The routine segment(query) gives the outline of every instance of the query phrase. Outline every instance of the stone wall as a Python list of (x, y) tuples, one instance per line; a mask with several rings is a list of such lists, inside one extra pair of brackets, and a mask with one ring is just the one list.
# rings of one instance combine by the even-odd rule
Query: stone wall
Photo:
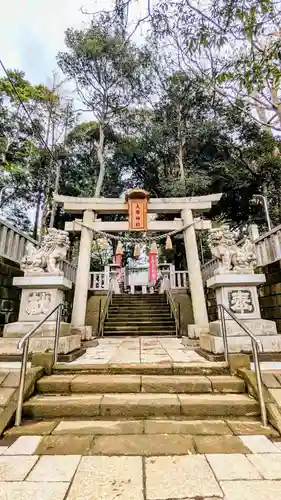
[(216, 321), (218, 318), (218, 316), (216, 298), (215, 290), (213, 289), (209, 289), (205, 286), (205, 292), (207, 307), (209, 322)]
[(188, 335), (188, 325), (194, 323), (192, 304), (190, 293), (186, 292), (182, 290), (173, 289), (172, 292), (174, 300), (180, 307), (180, 317), (181, 335)]
[(281, 261), (278, 261), (262, 267), (257, 268), (256, 273), (264, 273), (266, 276), (266, 283), (260, 286), (259, 293), (260, 299), (261, 315), (263, 319), (273, 320), (276, 322), (277, 330), (281, 334)]
[(102, 312), (104, 303), (106, 299), (107, 291), (95, 291), (94, 293), (92, 292), (89, 293), (87, 304), (86, 313), (85, 326), (92, 326), (93, 330), (93, 336), (98, 335), (99, 308)]
[(12, 283), (14, 277), (23, 276), (23, 272), (20, 270), (20, 266), (14, 262), (6, 258), (0, 256), (0, 331), (2, 336), (3, 326), (8, 323), (16, 322), (18, 318), (21, 290), (14, 287)]

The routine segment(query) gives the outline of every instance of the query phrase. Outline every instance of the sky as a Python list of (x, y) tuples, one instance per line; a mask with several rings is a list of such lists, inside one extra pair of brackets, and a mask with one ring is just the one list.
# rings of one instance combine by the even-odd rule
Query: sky
[(26, 78), (34, 84), (42, 83), (46, 84), (50, 83), (52, 71), (56, 69), (56, 55), (59, 50), (64, 50), (64, 31), (71, 26), (80, 28), (88, 21), (88, 16), (83, 15), (79, 8), (83, 7), (89, 11), (96, 11), (98, 5), (104, 9), (110, 6), (111, 0), (104, 0), (98, 2), (94, 0), (5, 0), (5, 7), (1, 9), (0, 32), (0, 56), (7, 69), (22, 69), (26, 74)]

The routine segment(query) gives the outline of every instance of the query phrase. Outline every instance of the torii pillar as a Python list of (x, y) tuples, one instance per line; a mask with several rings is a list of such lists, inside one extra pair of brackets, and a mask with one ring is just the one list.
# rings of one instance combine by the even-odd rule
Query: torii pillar
[(192, 302), (194, 321), (194, 325), (188, 325), (188, 336), (191, 338), (199, 338), (201, 333), (208, 333), (209, 329), (209, 324), (205, 297), (199, 257), (192, 211), (190, 208), (184, 208), (181, 213), (184, 225), (190, 225), (186, 228), (183, 231), (187, 265), (190, 289)]
[[(71, 322), (73, 327), (81, 330), (85, 328), (85, 319), (87, 302), (89, 283), (89, 276), (91, 259), (93, 235), (93, 231), (82, 226), (81, 234), (79, 251), (78, 264), (76, 278), (76, 284), (73, 305)], [(85, 210), (83, 214), (83, 223), (89, 225), (94, 222), (95, 213), (91, 210)]]

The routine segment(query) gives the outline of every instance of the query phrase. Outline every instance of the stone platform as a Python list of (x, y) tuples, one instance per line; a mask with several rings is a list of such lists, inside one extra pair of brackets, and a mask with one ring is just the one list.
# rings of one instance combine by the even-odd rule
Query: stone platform
[[(35, 500), (130, 500), (180, 500), (184, 499), (203, 500), (277, 500), (281, 495), (281, 450), (280, 443), (274, 443), (264, 435), (234, 436), (192, 436), (166, 435), (161, 437), (163, 450), (179, 449), (185, 443), (186, 453), (164, 453), (164, 456), (154, 455), (152, 451), (156, 439), (159, 447), (159, 436), (143, 435), (120, 436), (58, 435), (53, 431), (52, 435), (28, 435), (8, 437), (0, 442), (0, 500), (27, 499), (31, 497)], [(138, 444), (134, 456), (112, 453), (112, 445), (128, 450), (128, 442), (133, 448)], [(50, 423), (46, 434), (51, 433), (54, 426)], [(101, 455), (101, 445), (104, 451)], [(223, 452), (223, 447), (229, 450)]]
[[(54, 337), (50, 336), (46, 337), (40, 336), (42, 337), (34, 337), (30, 339), (29, 344), (29, 352), (44, 352), (47, 350), (53, 351), (54, 347)], [(80, 335), (70, 335), (66, 336), (59, 337), (59, 345), (58, 350), (59, 354), (66, 354), (80, 348), (81, 342)], [(19, 340), (18, 338), (4, 338), (0, 338), (0, 356), (8, 356), (21, 355), (22, 350), (21, 352), (17, 347)]]

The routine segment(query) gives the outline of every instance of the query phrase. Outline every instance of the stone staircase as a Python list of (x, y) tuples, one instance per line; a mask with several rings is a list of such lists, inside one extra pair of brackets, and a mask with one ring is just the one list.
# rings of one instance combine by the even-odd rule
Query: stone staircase
[(37, 383), (37, 393), (24, 403), (23, 412), (25, 423), (20, 429), (15, 429), (17, 434), (40, 434), (40, 428), (54, 440), (68, 437), (68, 443), (72, 437), (87, 435), (93, 438), (91, 453), (109, 455), (158, 455), (195, 453), (198, 447), (196, 443), (203, 440), (213, 440), (223, 447), (226, 441), (234, 452), (241, 453), (241, 443), (236, 436), (246, 434), (256, 434), (277, 435), (273, 428), (263, 428), (259, 420), (260, 411), (258, 402), (246, 393), (245, 384), (242, 379), (230, 375), (225, 363), (206, 363), (174, 364), (171, 368), (159, 363), (148, 365), (144, 364), (96, 365), (85, 366), (79, 365), (57, 365), (53, 375), (41, 378)]
[(165, 295), (151, 294), (143, 295), (139, 294), (133, 295), (127, 295), (114, 295), (112, 304), (109, 308), (109, 314), (104, 326), (104, 336), (148, 336), (155, 335), (159, 336), (176, 335), (175, 323), (173, 318), (171, 318), (169, 306), (166, 301)]

